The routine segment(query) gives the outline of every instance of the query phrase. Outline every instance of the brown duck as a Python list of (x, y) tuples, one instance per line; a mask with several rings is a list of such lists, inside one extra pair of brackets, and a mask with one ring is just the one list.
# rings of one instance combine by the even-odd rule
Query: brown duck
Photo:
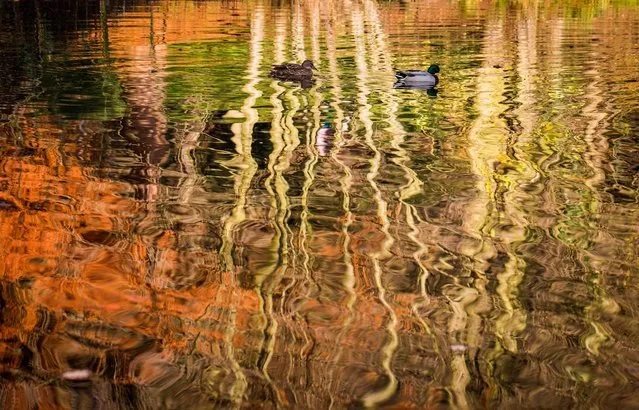
[(298, 64), (290, 63), (278, 65), (274, 65), (269, 76), (272, 78), (278, 79), (282, 81), (290, 81), (294, 82), (307, 83), (312, 80), (314, 66), (313, 62), (309, 60), (305, 60), (302, 64)]

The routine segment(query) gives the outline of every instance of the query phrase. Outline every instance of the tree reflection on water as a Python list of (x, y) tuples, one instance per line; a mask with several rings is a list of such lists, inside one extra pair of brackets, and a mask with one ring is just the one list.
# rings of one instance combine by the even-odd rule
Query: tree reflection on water
[[(636, 141), (639, 99), (636, 63), (639, 15), (633, 1), (379, 2), (371, 1), (104, 2), (0, 2), (0, 356), (0, 402), (7, 408), (179, 408), (341, 408), (354, 407), (423, 408), (637, 406), (637, 232)], [(443, 66), (438, 89), (394, 89), (395, 69), (424, 69), (434, 61)], [(268, 77), (271, 65), (310, 59), (319, 69), (309, 87)]]

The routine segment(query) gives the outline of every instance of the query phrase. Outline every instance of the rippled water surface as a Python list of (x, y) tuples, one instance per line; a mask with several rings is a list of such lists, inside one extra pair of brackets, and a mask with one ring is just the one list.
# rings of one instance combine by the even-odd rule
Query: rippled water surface
[[(0, 404), (6, 409), (182, 409), (191, 408), (336, 409), (374, 407), (394, 409), (476, 408), (639, 409), (639, 4), (636, 0), (496, 1), (253, 0), (243, 1), (0, 1)], [(437, 91), (393, 89), (395, 69), (426, 68), (432, 62), (442, 67)], [(309, 88), (268, 78), (272, 64), (312, 59), (319, 70)]]

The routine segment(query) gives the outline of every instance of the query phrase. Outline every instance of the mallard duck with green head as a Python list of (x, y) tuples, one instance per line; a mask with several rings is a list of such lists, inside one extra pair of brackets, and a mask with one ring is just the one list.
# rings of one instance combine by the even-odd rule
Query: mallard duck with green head
[(407, 87), (423, 88), (434, 87), (439, 83), (439, 79), (437, 75), (440, 71), (439, 65), (433, 63), (426, 71), (414, 70), (400, 71), (396, 73), (397, 82), (396, 85), (403, 85)]

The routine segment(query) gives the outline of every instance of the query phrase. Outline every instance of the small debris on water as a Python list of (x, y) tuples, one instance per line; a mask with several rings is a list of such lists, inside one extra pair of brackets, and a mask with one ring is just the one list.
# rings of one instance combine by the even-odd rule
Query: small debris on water
[(77, 370), (72, 370), (65, 372), (63, 372), (61, 376), (63, 379), (70, 380), (76, 380), (74, 381), (82, 380), (86, 380), (90, 378), (92, 374), (91, 370), (85, 369), (79, 369)]

